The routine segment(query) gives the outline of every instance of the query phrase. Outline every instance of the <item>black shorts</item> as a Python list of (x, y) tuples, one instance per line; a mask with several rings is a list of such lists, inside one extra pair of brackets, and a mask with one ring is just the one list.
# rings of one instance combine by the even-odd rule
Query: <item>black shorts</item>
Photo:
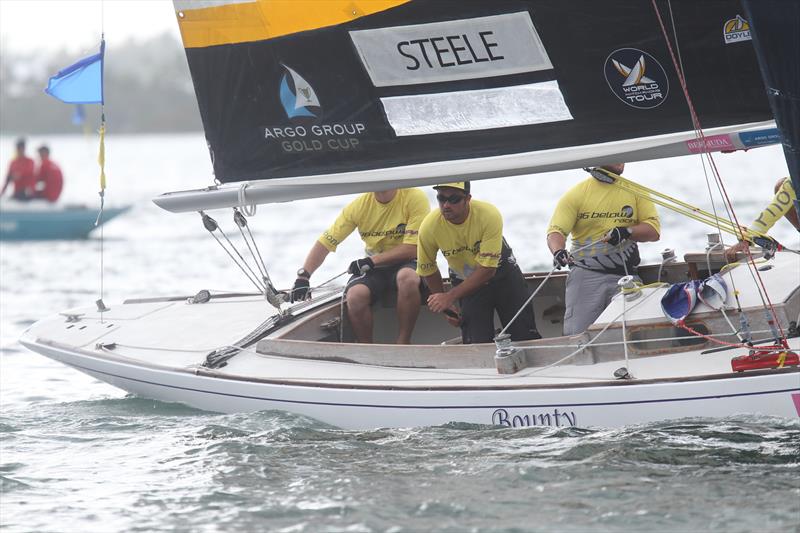
[(399, 271), (404, 268), (409, 268), (415, 271), (417, 264), (415, 260), (399, 264), (383, 267), (377, 267), (366, 272), (365, 274), (352, 276), (348, 282), (347, 288), (360, 284), (368, 287), (371, 293), (370, 301), (373, 305), (387, 290), (397, 291), (397, 275)]
[[(506, 263), (496, 271), (495, 276), (485, 285), (473, 293), (459, 300), (461, 311), (461, 322), (462, 340), (463, 344), (493, 342), (495, 334), (494, 321), (495, 310), (504, 328), (525, 302), (529, 296), (527, 284), (521, 271), (517, 265)], [(541, 338), (536, 328), (532, 303), (529, 303), (507, 331), (515, 341)], [(454, 286), (458, 285), (462, 280), (453, 279)]]

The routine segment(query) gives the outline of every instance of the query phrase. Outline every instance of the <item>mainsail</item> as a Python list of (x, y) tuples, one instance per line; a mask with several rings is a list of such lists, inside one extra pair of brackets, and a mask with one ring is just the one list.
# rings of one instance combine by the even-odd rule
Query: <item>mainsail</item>
[(214, 0), (200, 2), (174, 1), (218, 185), (204, 190), (164, 194), (154, 201), (168, 210), (185, 211), (427, 184), (458, 179), (475, 179), (556, 170), (606, 162), (651, 159), (712, 150), (735, 150), (779, 142), (752, 43), (742, 35), (745, 22), (738, 0), (661, 0), (655, 3), (663, 18), (671, 22), (667, 30), (706, 136), (700, 143), (655, 9), (650, 2), (550, 0)]

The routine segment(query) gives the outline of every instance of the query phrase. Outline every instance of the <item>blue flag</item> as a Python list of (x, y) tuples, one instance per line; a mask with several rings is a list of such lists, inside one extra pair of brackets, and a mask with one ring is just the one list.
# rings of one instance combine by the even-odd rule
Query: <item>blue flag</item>
[(84, 58), (72, 65), (63, 69), (49, 79), (48, 86), (45, 90), (46, 93), (66, 103), (83, 104), (104, 104), (103, 93), (103, 63), (105, 42), (101, 40), (100, 53)]

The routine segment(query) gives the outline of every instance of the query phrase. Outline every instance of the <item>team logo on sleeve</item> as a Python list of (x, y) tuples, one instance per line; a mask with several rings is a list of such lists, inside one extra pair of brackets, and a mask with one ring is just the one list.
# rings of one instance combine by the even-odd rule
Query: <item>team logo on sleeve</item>
[(660, 63), (651, 55), (641, 50), (630, 48), (624, 48), (613, 51), (607, 58), (605, 64), (605, 77), (609, 87), (618, 99), (633, 107), (641, 109), (652, 109), (662, 104), (666, 99), (669, 87), (667, 75)]

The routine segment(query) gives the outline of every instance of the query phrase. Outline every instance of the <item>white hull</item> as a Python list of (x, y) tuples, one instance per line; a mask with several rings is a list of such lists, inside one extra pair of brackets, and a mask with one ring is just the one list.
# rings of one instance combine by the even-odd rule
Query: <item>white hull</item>
[(800, 372), (788, 369), (781, 372), (770, 371), (765, 374), (727, 375), (682, 381), (640, 383), (634, 380), (602, 386), (585, 384), (581, 386), (551, 388), (541, 385), (511, 389), (488, 388), (475, 390), (453, 388), (436, 390), (424, 389), (345, 388), (311, 384), (306, 385), (281, 382), (258, 382), (198, 375), (190, 370), (171, 370), (152, 368), (24, 342), (29, 348), (138, 396), (172, 402), (180, 402), (199, 409), (227, 413), (279, 410), (307, 416), (338, 427), (356, 429), (439, 425), (454, 422), (516, 426), (591, 427), (610, 427), (689, 417), (724, 417), (748, 413), (793, 418), (800, 416)]
[[(344, 428), (365, 428), (439, 425), (452, 422), (514, 426), (616, 426), (688, 417), (722, 417), (749, 413), (794, 418), (800, 416), (800, 366), (732, 372), (731, 358), (747, 354), (744, 348), (717, 350), (718, 345), (673, 328), (662, 316), (659, 302), (665, 288), (645, 288), (640, 298), (628, 302), (619, 295), (583, 336), (560, 337), (560, 325), (547, 310), (558, 304), (564, 276), (553, 278), (533, 303), (544, 340), (518, 343), (521, 364), (508, 372), (508, 359), (496, 359), (494, 345), (461, 345), (446, 339), (456, 331), (423, 308), (414, 335), (415, 346), (361, 345), (337, 342), (339, 293), (334, 291), (292, 308), (290, 320), (274, 325), (274, 311), (260, 295), (221, 295), (203, 304), (189, 304), (185, 298), (144, 300), (114, 305), (101, 316), (95, 309), (78, 309), (39, 321), (27, 330), (20, 341), (28, 348), (141, 397), (182, 403), (204, 410), (223, 412), (283, 410)], [(800, 312), (800, 294), (796, 273), (800, 271), (800, 256), (781, 252), (761, 273), (784, 331)], [(756, 340), (770, 337), (758, 294), (741, 290), (739, 301), (749, 316)], [(691, 318), (721, 338), (733, 339), (728, 320), (701, 303)], [(386, 341), (394, 336), (394, 308), (375, 308), (376, 338)], [(217, 350), (247, 344), (221, 366), (209, 363), (208, 354)], [(725, 275), (731, 284), (743, 288), (752, 274), (743, 266)], [(621, 324), (615, 318), (626, 308), (629, 361), (625, 361), (622, 340)], [(678, 262), (658, 274), (684, 276), (688, 264)], [(635, 379), (616, 379), (614, 373), (624, 365)], [(800, 336), (788, 339), (789, 349), (800, 352)], [(260, 331), (258, 344), (244, 341), (253, 331)], [(564, 359), (579, 344), (581, 355)], [(528, 283), (535, 284), (543, 278), (531, 277)], [(670, 330), (675, 337), (660, 339)], [(733, 309), (729, 318), (738, 323)]]

